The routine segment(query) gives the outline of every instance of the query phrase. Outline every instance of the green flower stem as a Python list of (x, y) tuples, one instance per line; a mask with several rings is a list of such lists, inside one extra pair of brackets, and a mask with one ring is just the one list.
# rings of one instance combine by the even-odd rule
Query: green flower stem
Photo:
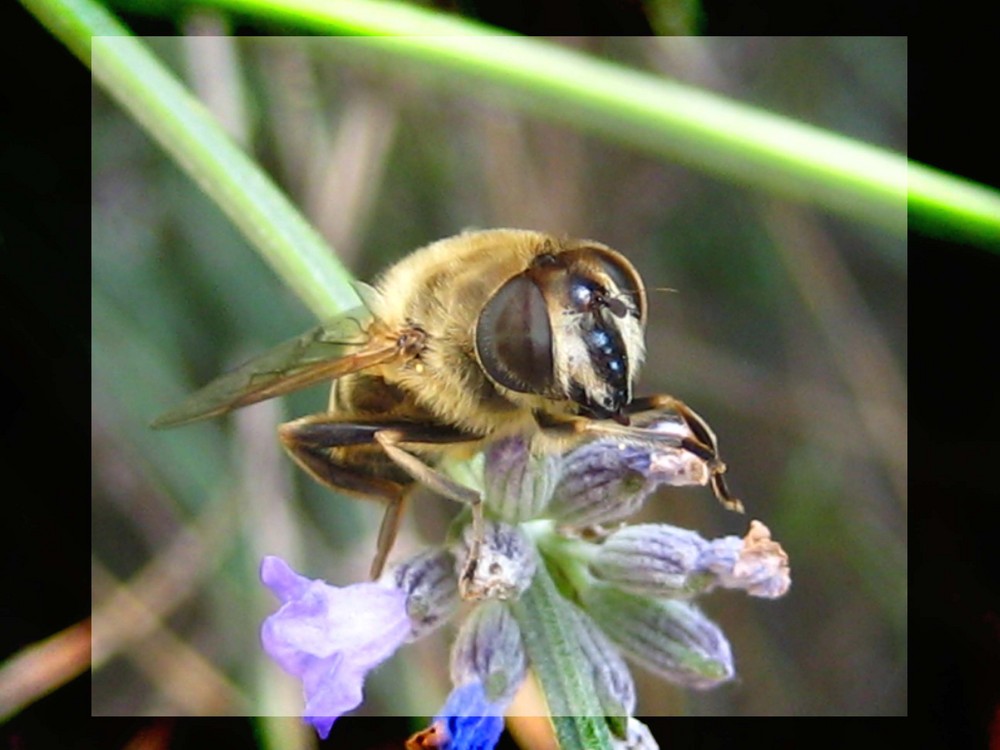
[(595, 687), (588, 671), (580, 662), (580, 649), (570, 636), (574, 631), (566, 624), (571, 621), (565, 609), (566, 605), (544, 565), (539, 565), (533, 583), (511, 607), (520, 625), (529, 662), (539, 681), (547, 701), (559, 745), (562, 750), (589, 750), (611, 747), (612, 740), (608, 725), (598, 701)]
[(527, 522), (522, 527), (534, 541), (545, 559), (558, 570), (568, 586), (575, 592), (582, 592), (591, 587), (595, 580), (588, 567), (590, 561), (596, 557), (598, 546), (557, 533), (555, 523), (550, 520)]
[(765, 187), (784, 196), (813, 203), (848, 216), (880, 225), (900, 236), (906, 232), (908, 206), (913, 220), (924, 229), (964, 236), (1000, 248), (1000, 192), (907, 161), (904, 156), (642, 72), (590, 57), (546, 42), (507, 34), (491, 27), (389, 0), (204, 0), (207, 5), (296, 25), (311, 32), (382, 37), (346, 40), (338, 46), (354, 64), (370, 57), (380, 62), (402, 58), (448, 74), (435, 80), (468, 89), (469, 83), (515, 97), (517, 105), (542, 117), (557, 120), (742, 184)]
[(329, 247), (257, 165), (224, 133), (210, 113), (200, 104), (148, 49), (101, 6), (89, 0), (24, 0), (26, 6), (85, 63), (89, 64), (97, 81), (116, 99), (224, 211), (272, 267), (318, 317), (326, 319), (357, 303), (357, 296), (350, 285), (351, 277)]

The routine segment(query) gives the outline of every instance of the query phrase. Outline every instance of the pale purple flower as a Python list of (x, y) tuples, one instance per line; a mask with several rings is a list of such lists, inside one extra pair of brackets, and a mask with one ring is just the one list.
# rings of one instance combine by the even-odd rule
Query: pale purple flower
[(787, 592), (791, 584), (789, 558), (779, 543), (772, 540), (769, 529), (760, 521), (752, 520), (747, 534), (744, 538), (728, 537), (714, 541), (698, 560), (700, 565), (718, 575), (720, 584), (728, 588), (744, 588), (750, 595), (766, 598), (779, 598)]
[(625, 435), (599, 438), (582, 444), (562, 456), (559, 479), (553, 490), (547, 509), (548, 514), (565, 526), (584, 526), (617, 522), (634, 515), (642, 506), (648, 497), (661, 486), (705, 485), (711, 481), (712, 473), (707, 461), (680, 446), (682, 439), (694, 436), (680, 414), (672, 410), (658, 410), (634, 416), (631, 425), (644, 431), (648, 437)]
[(264, 621), (260, 638), (265, 651), (284, 670), (302, 680), (305, 699), (304, 715), (323, 739), (327, 737), (335, 719), (361, 704), (363, 682), (368, 672), (392, 655), (411, 633), (413, 625), (407, 614), (406, 593), (400, 589), (376, 583), (363, 583), (337, 587), (299, 575), (281, 558), (269, 556), (262, 561), (260, 579), (283, 603), (279, 610)]
[(620, 588), (646, 595), (688, 598), (708, 592), (717, 587), (746, 590), (752, 596), (778, 598), (786, 593), (791, 583), (788, 556), (779, 543), (772, 540), (769, 529), (760, 521), (752, 520), (746, 537), (729, 536), (707, 541), (695, 532), (663, 524), (642, 524), (622, 527), (606, 537), (590, 558), (590, 571), (597, 577)]
[(465, 685), (473, 682), (486, 686), (488, 702), (505, 705), (510, 703), (526, 678), (527, 672), (527, 659), (523, 644), (521, 628), (507, 605), (500, 601), (481, 602), (469, 615), (458, 632), (452, 647), (450, 662), (450, 673), (454, 685)]

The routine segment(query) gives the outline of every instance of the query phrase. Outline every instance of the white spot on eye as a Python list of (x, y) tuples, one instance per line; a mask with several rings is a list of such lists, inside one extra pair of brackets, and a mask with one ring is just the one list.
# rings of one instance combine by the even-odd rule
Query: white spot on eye
[(576, 307), (583, 309), (588, 307), (591, 305), (593, 296), (591, 290), (587, 287), (578, 283), (572, 287), (570, 294), (571, 294), (571, 298)]

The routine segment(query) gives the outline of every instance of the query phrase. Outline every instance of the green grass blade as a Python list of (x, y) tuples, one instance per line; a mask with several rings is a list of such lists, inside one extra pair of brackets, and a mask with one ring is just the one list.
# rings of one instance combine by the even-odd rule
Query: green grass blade
[(105, 9), (90, 0), (24, 0), (27, 7), (84, 62), (90, 65), (95, 78), (215, 201), (282, 278), (319, 318), (327, 318), (357, 303), (350, 276), (329, 247), (260, 168), (223, 131), (208, 111), (196, 100), (162, 63)]
[[(739, 183), (760, 187), (877, 225), (902, 236), (907, 226), (907, 199), (913, 216), (924, 225), (987, 241), (1000, 233), (1000, 195), (985, 188), (959, 189), (963, 181), (942, 175), (947, 184), (922, 179), (920, 168), (901, 155), (671, 81), (586, 56), (546, 42), (507, 34), (483, 25), (404, 4), (369, 0), (209, 0), (208, 5), (297, 25), (311, 32), (373, 36), (350, 40), (351, 58), (406, 59), (427, 68), (447, 71), (446, 85), (488, 84), (490, 89), (515, 96), (518, 106), (541, 117), (567, 122), (577, 127)], [(908, 170), (920, 173), (907, 184)]]

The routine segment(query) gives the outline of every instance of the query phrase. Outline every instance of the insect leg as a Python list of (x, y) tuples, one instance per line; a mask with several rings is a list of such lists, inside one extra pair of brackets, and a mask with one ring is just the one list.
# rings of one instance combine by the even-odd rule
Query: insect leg
[(680, 447), (710, 463), (720, 463), (717, 453), (717, 441), (715, 435), (701, 417), (679, 400), (669, 395), (661, 394), (634, 399), (623, 410), (629, 417), (638, 416), (652, 412), (673, 412), (680, 416), (690, 431), (691, 435), (683, 437), (680, 442)]
[(397, 420), (356, 422), (339, 421), (327, 412), (306, 417), (281, 425), (279, 432), (282, 442), (295, 461), (319, 482), (334, 489), (386, 502), (387, 506), (379, 533), (377, 551), (371, 570), (372, 578), (378, 578), (394, 543), (406, 498), (418, 482), (437, 492), (472, 508), (476, 545), (470, 559), (478, 558), (478, 542), (483, 536), (481, 497), (478, 493), (450, 479), (434, 469), (410, 451), (410, 446), (433, 452), (434, 446), (475, 441), (480, 437), (445, 426), (412, 423)]
[(337, 430), (322, 430), (323, 434), (318, 434), (311, 417), (280, 425), (279, 435), (284, 446), (295, 461), (319, 483), (335, 490), (383, 502), (386, 507), (378, 533), (376, 553), (370, 568), (370, 575), (373, 580), (381, 575), (386, 560), (395, 540), (405, 501), (412, 490), (412, 482), (382, 475), (377, 465), (359, 463), (350, 452), (342, 449), (346, 446), (364, 444), (364, 432), (353, 429), (349, 423), (340, 423), (342, 431), (338, 437)]
[(613, 438), (617, 436), (634, 440), (638, 439), (645, 442), (667, 447), (688, 449), (700, 458), (704, 458), (705, 454), (714, 457), (710, 449), (696, 441), (689, 445), (685, 441), (691, 439), (671, 432), (658, 432), (631, 424), (624, 424), (609, 420), (600, 420), (585, 416), (561, 416), (539, 413), (535, 413), (535, 418), (538, 425), (545, 433), (558, 438), (568, 439), (572, 445), (574, 440), (584, 441), (588, 439)]
[(474, 579), (485, 532), (482, 497), (480, 493), (453, 480), (431, 467), (412, 454), (398, 447), (397, 443), (408, 442), (406, 432), (398, 430), (384, 430), (377, 433), (375, 437), (387, 455), (417, 481), (437, 493), (468, 506), (472, 513), (473, 539), (466, 568), (461, 575), (460, 586)]
[(410, 492), (405, 492), (396, 499), (387, 503), (378, 532), (376, 546), (376, 553), (370, 567), (370, 576), (373, 581), (381, 576), (385, 563), (397, 537), (400, 523)]
[(685, 437), (681, 442), (681, 447), (706, 461), (711, 472), (710, 482), (714, 495), (727, 509), (742, 513), (744, 509), (741, 501), (732, 495), (725, 480), (726, 465), (719, 456), (717, 438), (705, 420), (683, 402), (669, 395), (662, 394), (635, 399), (624, 409), (628, 415), (638, 417), (643, 414), (653, 412), (672, 411), (682, 418), (693, 437)]
[[(724, 479), (726, 466), (719, 456), (716, 436), (704, 419), (678, 399), (668, 395), (655, 395), (632, 400), (623, 410), (630, 422), (624, 425), (610, 420), (598, 420), (577, 416), (564, 417), (536, 413), (535, 418), (541, 428), (551, 434), (568, 438), (591, 439), (620, 437), (625, 440), (642, 442), (652, 446), (683, 449), (704, 461), (710, 473), (710, 485), (717, 499), (729, 510), (743, 512), (742, 503), (732, 495)], [(663, 416), (674, 415), (675, 426), (683, 431), (665, 429)]]

